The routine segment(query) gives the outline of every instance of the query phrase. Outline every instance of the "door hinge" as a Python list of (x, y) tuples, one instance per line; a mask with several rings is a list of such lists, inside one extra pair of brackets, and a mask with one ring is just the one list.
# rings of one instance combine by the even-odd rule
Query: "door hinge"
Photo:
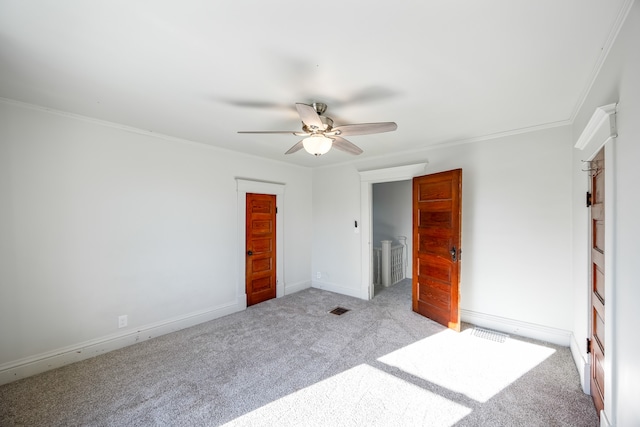
[(592, 204), (592, 194), (589, 192), (587, 192), (586, 195), (586, 207), (590, 207)]
[(276, 215), (278, 213), (278, 209), (276, 206), (275, 211)]
[(591, 353), (591, 340), (592, 339), (588, 338), (586, 340), (586, 353), (589, 354)]

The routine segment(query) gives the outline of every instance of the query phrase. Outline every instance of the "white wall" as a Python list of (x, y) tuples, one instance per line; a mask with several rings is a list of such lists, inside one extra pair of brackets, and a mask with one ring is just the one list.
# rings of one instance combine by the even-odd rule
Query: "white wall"
[[(33, 364), (56, 353), (116, 340), (119, 336), (192, 316), (205, 319), (238, 310), (237, 295), (244, 285), (238, 282), (238, 226), (237, 202), (236, 177), (285, 183), (285, 204), (279, 210), (284, 216), (285, 260), (285, 290), (310, 286), (311, 254), (311, 174), (310, 170), (217, 149), (207, 145), (156, 137), (2, 101), (0, 113), (0, 371), (16, 370), (23, 364)], [(118, 329), (117, 316), (128, 314), (128, 328)]]
[(360, 176), (354, 166), (349, 165), (341, 167), (313, 169), (313, 233), (312, 256), (312, 284), (316, 287), (353, 296), (360, 297), (361, 235), (354, 233), (354, 221), (362, 222), (360, 218)]
[[(618, 102), (617, 124), (618, 136), (613, 143), (614, 155), (614, 228), (613, 232), (614, 246), (606, 249), (614, 252), (613, 276), (614, 282), (613, 301), (606, 300), (606, 311), (612, 315), (614, 332), (612, 337), (607, 337), (607, 361), (612, 389), (605, 399), (612, 399), (610, 408), (605, 405), (606, 416), (611, 425), (623, 426), (640, 425), (640, 408), (637, 398), (640, 394), (640, 343), (637, 338), (640, 325), (640, 287), (638, 283), (640, 276), (640, 265), (638, 261), (640, 234), (640, 201), (638, 186), (640, 182), (640, 170), (637, 163), (640, 158), (640, 18), (640, 4), (635, 2), (595, 82), (574, 123), (573, 130), (573, 143), (577, 140), (597, 107)], [(584, 153), (575, 148), (573, 155), (574, 185), (573, 246), (574, 250), (573, 279), (575, 309), (574, 330), (582, 354), (586, 357), (584, 340), (588, 334), (587, 308), (588, 300), (587, 267), (588, 253), (586, 236), (588, 212), (584, 208), (584, 193), (587, 187), (585, 174), (579, 171)]]
[(408, 262), (406, 270), (406, 277), (412, 277), (412, 181), (408, 180), (404, 181), (400, 181), (372, 184), (372, 215), (373, 247), (381, 247), (381, 240), (392, 240), (394, 245), (401, 243), (398, 239), (398, 236), (405, 236), (407, 245), (405, 257)]
[[(314, 212), (313, 271), (322, 271), (331, 278), (331, 286), (357, 296), (361, 276), (358, 239), (354, 237), (351, 225), (360, 212), (358, 171), (428, 161), (428, 172), (433, 173), (458, 168), (463, 168), (463, 218), (461, 292), (461, 308), (472, 314), (486, 315), (567, 331), (573, 326), (573, 300), (571, 282), (571, 267), (568, 257), (571, 247), (571, 128), (559, 127), (546, 130), (481, 142), (431, 150), (353, 164), (315, 170), (313, 201)], [(323, 281), (314, 281), (314, 286), (328, 286)]]

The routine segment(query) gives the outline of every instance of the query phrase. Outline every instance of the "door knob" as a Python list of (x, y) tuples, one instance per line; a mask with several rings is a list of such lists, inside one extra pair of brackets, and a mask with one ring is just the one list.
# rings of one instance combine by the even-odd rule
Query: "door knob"
[(247, 255), (251, 256), (252, 254), (253, 256), (253, 253), (250, 249), (247, 253)]
[(457, 258), (456, 253), (456, 247), (454, 246), (450, 251), (450, 252), (452, 259), (453, 262), (456, 262)]

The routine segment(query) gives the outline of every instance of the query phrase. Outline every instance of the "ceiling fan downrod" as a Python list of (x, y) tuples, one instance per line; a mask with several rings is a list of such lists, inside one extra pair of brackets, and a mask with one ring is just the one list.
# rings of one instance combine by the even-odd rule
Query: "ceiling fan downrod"
[(327, 105), (325, 103), (317, 102), (313, 102), (312, 105), (318, 115), (321, 116), (324, 114), (327, 109)]

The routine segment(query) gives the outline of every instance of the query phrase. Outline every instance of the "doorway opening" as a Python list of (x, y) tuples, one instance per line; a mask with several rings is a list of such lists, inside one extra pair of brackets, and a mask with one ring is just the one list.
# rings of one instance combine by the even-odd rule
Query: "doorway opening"
[(380, 183), (373, 183), (372, 188), (372, 254), (374, 293), (374, 297), (382, 291), (404, 279), (411, 279), (412, 265), (412, 180), (407, 180)]
[[(421, 163), (389, 168), (365, 171), (360, 171), (361, 181), (361, 263), (362, 269), (361, 280), (360, 297), (367, 300), (372, 299), (374, 295), (373, 266), (373, 185), (380, 183), (388, 183), (400, 181), (411, 181), (414, 176), (418, 176), (425, 173), (428, 162)], [(408, 235), (406, 240), (410, 241), (410, 235)]]

